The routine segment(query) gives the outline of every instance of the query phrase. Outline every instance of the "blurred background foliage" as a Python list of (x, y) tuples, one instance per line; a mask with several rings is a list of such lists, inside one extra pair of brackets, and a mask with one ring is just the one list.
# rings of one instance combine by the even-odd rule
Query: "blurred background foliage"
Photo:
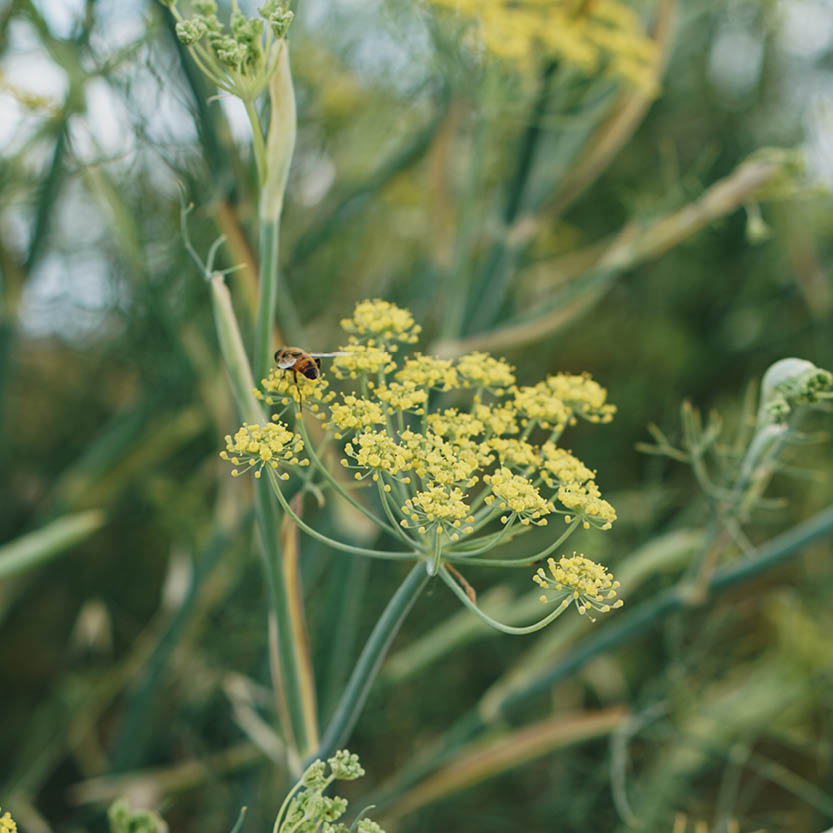
[[(678, 442), (682, 400), (721, 412), (726, 430), (718, 454), (731, 466), (733, 437), (754, 417), (756, 381), (773, 361), (791, 354), (833, 366), (833, 214), (829, 197), (790, 178), (792, 157), (749, 157), (761, 147), (806, 148), (810, 181), (833, 177), (833, 8), (827, 0), (642, 2), (635, 8), (666, 70), (653, 89), (541, 56), (521, 64), (486, 59), (462, 18), (412, 0), (302, 0), (290, 38), (300, 125), (283, 221), (280, 339), (320, 351), (338, 348), (336, 325), (360, 298), (381, 297), (409, 308), (424, 327), (421, 348), (451, 356), (476, 347), (508, 357), (524, 385), (556, 371), (593, 373), (620, 409), (610, 427), (572, 430), (567, 444), (593, 468), (620, 517), (612, 532), (580, 539), (581, 547), (620, 574), (628, 607), (657, 598), (687, 574), (710, 511), (687, 465), (636, 451), (652, 422)], [(217, 350), (207, 289), (182, 247), (177, 183), (196, 205), (189, 230), (200, 252), (224, 233), (223, 266), (245, 265), (228, 280), (247, 338), (252, 336), (256, 290), (254, 171), (242, 107), (213, 96), (173, 36), (170, 16), (156, 3), (11, 0), (0, 12), (0, 269), (0, 539), (8, 568), (0, 577), (0, 800), (27, 833), (107, 829), (105, 807), (119, 794), (163, 814), (173, 831), (228, 830), (246, 803), (246, 831), (267, 828), (289, 782), (273, 729), (262, 579), (252, 548), (251, 495), (218, 464), (221, 437), (237, 424)], [(833, 824), (831, 543), (822, 536), (780, 566), (715, 596), (674, 608), (562, 676), (588, 639), (617, 629), (617, 614), (598, 624), (562, 619), (544, 633), (522, 638), (489, 634), (440, 589), (430, 589), (409, 617), (351, 743), (369, 773), (350, 795), (375, 798), (388, 828), (404, 831), (627, 830), (758, 830), (818, 833)], [(307, 611), (322, 712), (331, 709), (360, 644), (401, 576), (398, 566), (352, 561), (301, 539)], [(752, 549), (826, 508), (832, 500), (830, 444), (794, 445), (767, 494), (780, 500), (755, 511), (743, 530)], [(529, 575), (522, 570), (495, 588), (477, 574), (480, 597), (509, 617), (529, 608)], [(511, 709), (489, 711), (495, 697), (537, 668), (557, 676)], [(368, 531), (328, 505), (314, 521), (360, 541)], [(469, 742), (459, 720), (478, 704), (485, 729)], [(808, 439), (830, 427), (827, 414), (804, 424)], [(728, 563), (748, 557), (729, 545), (717, 556)], [(409, 784), (384, 779), (413, 770)]]

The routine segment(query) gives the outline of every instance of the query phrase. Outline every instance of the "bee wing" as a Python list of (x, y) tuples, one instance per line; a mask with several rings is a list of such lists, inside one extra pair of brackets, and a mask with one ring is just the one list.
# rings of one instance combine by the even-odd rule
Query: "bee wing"
[(334, 357), (345, 356), (350, 354), (344, 351), (339, 351), (337, 352), (313, 353), (309, 353), (310, 356), (314, 358)]
[(277, 361), (277, 365), (279, 369), (290, 369), (295, 365), (297, 361), (297, 357), (293, 356), (288, 356)]

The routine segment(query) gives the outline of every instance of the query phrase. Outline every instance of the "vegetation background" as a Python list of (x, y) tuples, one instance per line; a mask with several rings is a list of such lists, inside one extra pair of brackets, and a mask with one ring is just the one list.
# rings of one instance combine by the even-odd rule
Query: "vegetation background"
[[(830, 198), (814, 188), (730, 179), (760, 147), (806, 148), (810, 180), (833, 177), (833, 8), (826, 0), (643, 2), (636, 9), (668, 63), (654, 95), (618, 79), (547, 70), (547, 61), (514, 66), (487, 60), (453, 16), (412, 0), (302, 1), (290, 37), (300, 126), (283, 221), (283, 284), (278, 325), (287, 341), (320, 351), (338, 348), (337, 324), (361, 298), (381, 297), (409, 308), (425, 328), (420, 347), (452, 353), (473, 346), (508, 357), (524, 384), (558, 371), (593, 373), (620, 409), (612, 425), (572, 431), (572, 449), (593, 468), (620, 518), (611, 532), (579, 542), (614, 571), (634, 552), (653, 553), (657, 563), (625, 597), (627, 607), (650, 602), (678, 581), (711, 509), (688, 465), (637, 451), (651, 422), (679, 442), (681, 401), (721, 412), (725, 429), (718, 460), (731, 471), (733, 440), (754, 415), (756, 383), (771, 362), (790, 355), (833, 366), (833, 213)], [(190, 232), (199, 251), (225, 233), (224, 265), (245, 264), (229, 280), (238, 314), (251, 325), (256, 297), (254, 175), (243, 108), (215, 99), (173, 36), (171, 20), (159, 3), (11, 1), (0, 10), (0, 269), (0, 541), (9, 542), (0, 587), (0, 801), (26, 833), (106, 829), (105, 807), (119, 794), (160, 811), (174, 831), (227, 831), (245, 803), (248, 832), (269, 827), (288, 783), (273, 741), (262, 580), (252, 546), (251, 497), (216, 458), (224, 434), (237, 425), (217, 349), (207, 290), (181, 245), (178, 182), (196, 205)], [(432, 588), (416, 603), (350, 744), (369, 772), (349, 793), (357, 809), (375, 796), (387, 830), (413, 831), (694, 830), (822, 832), (833, 824), (833, 577), (829, 531), (773, 570), (655, 618), (506, 712), (452, 766), (434, 745), (525, 657), (551, 670), (571, 661), (596, 634), (615, 632), (620, 611), (595, 625), (562, 621), (535, 637), (504, 637), (472, 625), (450, 594)], [(354, 656), (402, 575), (399, 566), (352, 561), (301, 540), (307, 610), (322, 711), (330, 710)], [(781, 500), (758, 508), (743, 528), (752, 548), (824, 510), (833, 500), (828, 412), (805, 423), (807, 443), (793, 446), (767, 494)], [(419, 791), (379, 787), (422, 755), (444, 776)], [(523, 570), (490, 591), (503, 603), (528, 595), (529, 575)], [(10, 546), (39, 529), (23, 566), (10, 567)], [(315, 521), (344, 532), (347, 521), (326, 509)], [(727, 546), (721, 561), (749, 557)], [(618, 260), (616, 244), (637, 240)]]

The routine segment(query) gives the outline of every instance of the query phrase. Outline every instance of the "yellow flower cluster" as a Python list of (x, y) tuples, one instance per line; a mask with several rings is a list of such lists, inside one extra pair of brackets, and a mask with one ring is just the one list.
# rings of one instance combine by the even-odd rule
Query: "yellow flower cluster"
[(573, 483), (582, 484), (594, 477), (595, 473), (587, 467), (577, 458), (568, 451), (560, 448), (550, 441), (543, 445), (541, 450), (543, 454), (542, 477), (549, 487), (553, 487), (555, 483), (562, 484)]
[(410, 344), (416, 343), (421, 327), (415, 323), (411, 313), (392, 304), (376, 299), (358, 303), (351, 318), (341, 320), (341, 327), (359, 340), (364, 340), (371, 346), (381, 343), (386, 344), (391, 351), (396, 351), (398, 342)]
[[(532, 578), (539, 586), (547, 590), (554, 590), (561, 599), (560, 605), (565, 608), (573, 601), (580, 614), (584, 614), (590, 609), (603, 613), (624, 606), (621, 599), (615, 600), (619, 583), (604, 566), (585, 557), (574, 553), (572, 557), (562, 557), (557, 562), (552, 558), (548, 558), (547, 563), (549, 575), (540, 567)], [(539, 598), (543, 604), (554, 600), (543, 593)]]
[(566, 374), (558, 374), (547, 378), (545, 383), (547, 388), (560, 400), (576, 414), (592, 422), (599, 423), (607, 423), (611, 421), (616, 410), (615, 406), (606, 402), (607, 396), (607, 391), (587, 374), (576, 375)]
[[(413, 464), (411, 450), (398, 444), (386, 431), (371, 431), (367, 430), (358, 434), (354, 442), (346, 443), (345, 448), (345, 453), (354, 459), (358, 467), (372, 472), (372, 480), (379, 480), (379, 472), (383, 471), (395, 476), (401, 472), (411, 468)], [(356, 472), (355, 478), (359, 480), (364, 478), (362, 472)], [(343, 459), (341, 464), (349, 467), (349, 460)]]
[[(352, 394), (345, 394), (343, 398), (343, 404), (336, 403), (330, 404), (330, 422), (325, 424), (325, 427), (334, 426), (342, 431), (355, 431), (386, 424), (386, 412), (378, 402), (359, 398)], [(335, 434), (337, 439), (341, 438), (342, 434)]]
[(474, 352), (460, 358), (457, 363), (457, 371), (461, 377), (462, 387), (469, 388), (486, 389), (501, 397), (507, 388), (512, 387), (515, 383), (514, 368), (502, 359), (497, 359), (485, 353), (479, 352)]
[(516, 438), (507, 438), (493, 437), (488, 441), (488, 445), (496, 454), (501, 465), (509, 468), (524, 469), (537, 466), (540, 461), (536, 447), (524, 440)]
[(411, 412), (417, 415), (424, 415), (424, 406), (428, 399), (428, 391), (412, 382), (401, 383), (393, 382), (386, 385), (379, 385), (374, 390), (374, 396), (396, 411)]
[(17, 833), (17, 827), (16, 823), (7, 810), (0, 818), (0, 833)]
[[(304, 447), (303, 440), (279, 421), (261, 425), (245, 423), (233, 436), (225, 435), (226, 449), (220, 453), (221, 458), (244, 468), (232, 470), (232, 475), (237, 476), (253, 469), (255, 478), (261, 477), (262, 468), (267, 465), (276, 470), (282, 465), (301, 466), (309, 466), (309, 460), (297, 457)], [(284, 472), (279, 476), (285, 480), (289, 478), (289, 474)]]
[(431, 431), (439, 436), (448, 438), (455, 441), (463, 439), (468, 439), (485, 433), (486, 428), (482, 421), (474, 415), (451, 408), (440, 412), (429, 414), (426, 421)]
[(465, 440), (458, 442), (449, 442), (433, 432), (417, 433), (406, 429), (402, 434), (402, 439), (411, 454), (413, 470), (424, 483), (436, 483), (448, 486), (456, 484), (461, 484), (471, 488), (478, 480), (475, 471), (491, 462), (492, 458), (480, 444)]
[(484, 424), (489, 435), (514, 434), (519, 433), (518, 414), (515, 408), (507, 405), (487, 405), (475, 402), (472, 411), (473, 415)]
[[(305, 406), (308, 396), (323, 416), (325, 427), (344, 444), (344, 464), (358, 481), (369, 479), (380, 485), (388, 519), (406, 529), (441, 529), (454, 538), (500, 521), (508, 529), (547, 525), (547, 516), (557, 512), (569, 522), (608, 530), (617, 516), (612, 506), (602, 498), (592, 470), (558, 444), (561, 432), (582, 417), (592, 422), (608, 422), (614, 411), (603, 388), (586, 375), (558, 374), (529, 387), (517, 387), (512, 366), (481, 352), (450, 361), (418, 354), (396, 361), (391, 352), (394, 341), (411, 342), (418, 330), (410, 314), (380, 300), (360, 302), (347, 324), (351, 340), (344, 355), (325, 360), (322, 373), (332, 370), (340, 379), (357, 379), (352, 391), (341, 393), (338, 401), (323, 379), (298, 378)], [(281, 422), (262, 426), (245, 424), (228, 442), (222, 457), (259, 477), (263, 465), (307, 465), (297, 459), (304, 442)], [(263, 382), (262, 402), (284, 402), (297, 392), (292, 372), (276, 369)], [(454, 399), (457, 406), (431, 410), (439, 393)], [(459, 403), (466, 396), (468, 407)]]
[(475, 22), (477, 36), (489, 52), (526, 72), (536, 68), (538, 59), (556, 60), (573, 66), (590, 77), (601, 74), (626, 81), (652, 94), (657, 90), (656, 71), (658, 56), (656, 44), (648, 37), (636, 12), (621, 0), (597, 0), (581, 3), (570, 0), (429, 0), (436, 8), (459, 12), (464, 18)]
[(407, 359), (402, 369), (395, 374), (396, 379), (406, 385), (410, 384), (428, 389), (435, 389), (446, 391), (459, 386), (458, 374), (451, 361), (418, 354), (412, 358)]
[(333, 371), (337, 378), (342, 379), (363, 376), (373, 376), (390, 372), (396, 367), (392, 360), (391, 352), (373, 345), (364, 345), (352, 343), (341, 349), (348, 354), (334, 358), (332, 366)]
[[(537, 488), (525, 477), (513, 474), (508, 468), (500, 468), (493, 475), (484, 475), (484, 481), (490, 485), (492, 493), (485, 498), (486, 504), (492, 504), (497, 498), (499, 507), (502, 511), (507, 509), (519, 517), (524, 525), (532, 523), (541, 526), (546, 525), (547, 521), (543, 516), (553, 511), (553, 506), (541, 496)], [(504, 523), (508, 522), (508, 516), (503, 516), (500, 521)]]
[(462, 491), (458, 488), (445, 488), (441, 486), (433, 486), (425, 490), (418, 492), (406, 501), (402, 508), (405, 518), (400, 522), (403, 527), (418, 526), (418, 532), (423, 535), (435, 528), (441, 533), (449, 533), (452, 541), (459, 540), (460, 530), (465, 534), (470, 534), (473, 530), (469, 527), (461, 529), (463, 523), (471, 524), (474, 520), (470, 507), (465, 503)]
[(529, 387), (522, 387), (515, 390), (515, 399), (514, 404), (519, 414), (537, 423), (543, 427), (561, 430), (566, 426), (572, 417), (571, 409), (553, 393), (545, 381)]
[[(610, 529), (612, 524), (616, 519), (616, 513), (611, 504), (601, 498), (599, 488), (592, 480), (584, 484), (576, 483), (568, 483), (559, 487), (557, 494), (558, 500), (580, 518), (585, 529), (592, 524), (603, 530)], [(565, 517), (566, 522), (571, 522), (572, 518), (568, 513)]]
[(262, 391), (256, 388), (253, 392), (256, 397), (268, 405), (287, 405), (291, 402), (301, 402), (312, 412), (319, 412), (322, 405), (334, 399), (334, 393), (328, 390), (328, 384), (323, 378), (310, 379), (302, 373), (295, 373), (275, 367), (269, 371), (266, 378), (262, 380)]

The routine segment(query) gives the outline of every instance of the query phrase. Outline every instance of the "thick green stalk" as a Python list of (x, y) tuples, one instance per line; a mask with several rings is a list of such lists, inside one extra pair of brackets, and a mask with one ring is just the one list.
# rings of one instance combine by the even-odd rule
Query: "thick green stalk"
[(279, 231), (280, 217), (273, 219), (260, 219), (260, 266), (258, 311), (253, 362), (255, 378), (259, 380), (265, 377), (272, 360), (272, 336), (277, 307), (279, 268)]
[(237, 408), (244, 421), (260, 424), (266, 420), (260, 404), (253, 393), (255, 386), (232, 305), (231, 297), (222, 275), (216, 273), (210, 280), (212, 303), (216, 329), (222, 357), (226, 368)]
[[(259, 380), (265, 376), (272, 359), (272, 341), (274, 324), (278, 308), (279, 262), (279, 229), (288, 175), (295, 144), (297, 120), (294, 93), (289, 62), (289, 48), (285, 42), (280, 45), (280, 54), (277, 69), (269, 83), (271, 114), (263, 162), (258, 166), (261, 188), (259, 200), (260, 235), (260, 269), (259, 300), (253, 363), (255, 378)], [(261, 136), (255, 114), (251, 111), (256, 151)], [(288, 335), (285, 323), (282, 319), (284, 335)], [(290, 303), (288, 294), (282, 305)]]
[[(556, 62), (549, 62), (543, 70), (539, 90), (519, 146), (515, 169), (509, 183), (501, 218), (505, 229), (509, 229), (518, 217), (525, 199), (543, 132), (542, 124), (550, 97), (557, 66)], [(465, 324), (467, 333), (488, 329), (504, 306), (510, 273), (509, 266), (514, 254), (505, 236), (495, 243), (486, 261), (486, 265), (469, 298), (470, 314)]]
[(297, 654), (290, 612), (290, 601), (283, 571), (280, 547), (280, 524), (278, 514), (268, 482), (259, 481), (255, 488), (257, 516), (264, 572), (268, 589), (270, 606), (270, 637), (275, 641), (277, 667), (272, 669), (277, 678), (274, 682), (279, 699), (279, 708), (289, 744), (295, 748), (302, 757), (307, 753), (311, 741), (307, 728), (316, 721), (308, 719), (304, 712), (306, 701), (302, 690), (301, 659)]
[[(277, 658), (274, 683), (285, 736), (303, 756), (310, 741), (306, 727), (313, 724), (304, 714), (305, 702), (300, 686), (300, 662), (292, 636), (292, 626), (288, 593), (281, 567), (278, 512), (271, 495), (268, 479), (257, 484), (255, 491), (258, 528), (261, 542), (261, 554), (268, 595), (270, 627), (275, 638)], [(254, 384), (228, 291), (221, 276), (215, 275), (210, 282), (216, 327), (221, 350), (238, 410), (244, 420), (259, 424), (267, 421), (261, 406), (253, 394)]]
[(266, 174), (266, 149), (262, 131), (260, 127), (260, 122), (254, 102), (250, 100), (245, 100), (244, 105), (252, 127), (253, 145), (258, 176), (260, 183), (264, 181)]
[(422, 563), (415, 564), (388, 604), (369, 637), (356, 664), (336, 710), (325, 732), (315, 757), (326, 758), (347, 741), (361, 713), (369, 692), (384, 659), (399, 629), (429, 578)]
[(432, 145), (437, 133), (445, 118), (449, 103), (447, 92), (443, 90), (436, 112), (429, 123), (418, 132), (410, 136), (406, 144), (387, 160), (363, 182), (355, 185), (341, 197), (329, 211), (310, 229), (302, 234), (294, 245), (288, 260), (288, 267), (290, 271), (298, 268), (310, 257), (337, 231), (372, 203), (373, 197), (399, 174), (411, 168), (422, 160)]

